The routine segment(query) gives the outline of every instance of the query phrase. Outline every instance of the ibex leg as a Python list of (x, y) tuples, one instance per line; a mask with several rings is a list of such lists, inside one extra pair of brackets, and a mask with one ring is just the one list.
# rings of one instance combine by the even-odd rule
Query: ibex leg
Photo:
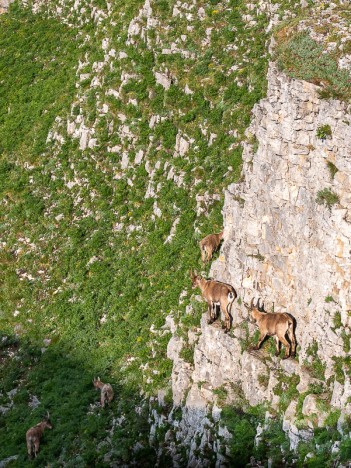
[(280, 341), (278, 337), (276, 336), (274, 336), (276, 343), (276, 351), (275, 356), (279, 356), (280, 352)]
[(215, 314), (214, 316), (215, 310), (214, 312), (215, 305), (211, 301), (209, 302), (208, 303), (208, 309), (209, 317), (208, 324), (212, 324), (213, 323), (215, 319)]
[(283, 344), (285, 347), (285, 354), (283, 359), (287, 359), (289, 357), (290, 353), (290, 345), (284, 336), (280, 336), (279, 339)]
[(266, 334), (262, 333), (260, 333), (260, 335), (258, 343), (253, 349), (256, 350), (258, 350), (260, 347), (262, 343), (266, 336)]
[(295, 357), (296, 353), (296, 341), (294, 335), (293, 324), (289, 324), (288, 333), (287, 331), (290, 340), (291, 342), (291, 356), (294, 357)]
[(34, 455), (36, 459), (37, 456), (38, 451), (39, 453), (39, 447), (40, 443), (38, 439), (37, 441), (34, 442)]
[(32, 444), (31, 440), (27, 440), (27, 449), (28, 455), (31, 459), (32, 455)]

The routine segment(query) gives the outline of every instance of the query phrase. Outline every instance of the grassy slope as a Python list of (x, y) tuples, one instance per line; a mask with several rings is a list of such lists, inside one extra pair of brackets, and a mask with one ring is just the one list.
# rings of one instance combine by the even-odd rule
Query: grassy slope
[[(211, 204), (204, 214), (196, 215), (196, 196), (207, 192), (222, 195), (222, 189), (240, 176), (240, 140), (249, 121), (251, 107), (264, 95), (266, 70), (264, 16), (255, 17), (257, 24), (249, 27), (240, 17), (247, 12), (243, 0), (198, 2), (206, 11), (204, 21), (194, 17), (192, 31), (186, 18), (172, 17), (173, 2), (159, 1), (153, 3), (153, 14), (161, 21), (149, 35), (149, 49), (139, 37), (134, 45), (125, 45), (129, 23), (143, 5), (140, 0), (116, 7), (100, 29), (87, 22), (78, 32), (42, 15), (35, 16), (14, 6), (9, 14), (0, 18), (0, 146), (2, 217), (0, 228), (1, 252), (1, 327), (4, 337), (0, 364), (1, 386), (0, 404), (9, 404), (8, 391), (18, 388), (12, 409), (0, 417), (0, 437), (8, 442), (0, 446), (0, 459), (18, 454), (17, 467), (26, 464), (24, 433), (47, 409), (51, 412), (54, 429), (45, 433), (41, 453), (34, 465), (46, 462), (79, 466), (96, 463), (103, 465), (103, 455), (113, 449), (113, 460), (128, 462), (131, 456), (153, 466), (155, 454), (147, 447), (147, 406), (139, 395), (140, 389), (150, 395), (168, 384), (172, 364), (165, 356), (169, 336), (150, 333), (151, 326), (158, 330), (171, 310), (177, 319), (185, 315), (185, 307), (192, 302), (188, 274), (189, 268), (199, 265), (198, 239), (203, 235), (221, 229), (221, 201)], [(104, 59), (101, 40), (110, 37), (110, 47), (126, 53), (128, 58), (114, 61), (114, 68), (105, 67), (101, 74), (102, 87), (92, 88), (88, 79), (75, 88), (77, 60), (90, 62), (79, 72), (93, 74), (92, 63)], [(66, 118), (72, 121), (78, 112), (83, 116), (87, 125), (95, 126), (98, 145), (94, 150), (79, 151), (78, 141), (66, 135)], [(88, 407), (99, 398), (92, 388), (91, 379), (97, 374), (114, 385), (117, 397), (112, 406), (113, 412)], [(155, 173), (154, 186), (160, 183), (157, 202), (163, 214), (160, 218), (153, 216), (154, 199), (143, 199), (149, 180), (144, 164), (147, 159), (152, 169), (158, 161), (161, 167)], [(186, 157), (172, 157), (178, 131), (194, 140)], [(187, 35), (180, 47), (195, 54), (195, 58), (183, 58), (181, 54), (163, 55), (161, 51), (182, 35)], [(156, 83), (151, 69), (161, 70), (166, 67), (175, 79), (168, 92)], [(121, 152), (128, 152), (132, 162), (137, 149), (147, 149), (143, 163), (120, 170)], [(139, 75), (124, 86), (118, 100), (108, 95), (107, 90), (120, 88), (122, 71)], [(120, 111), (135, 135), (134, 141), (120, 139)], [(174, 167), (175, 174), (184, 171), (184, 184), (180, 187), (167, 178), (166, 161)], [(46, 142), (49, 129), (55, 126), (66, 141), (62, 144)], [(164, 244), (174, 220), (178, 215), (180, 219), (173, 242)], [(195, 316), (185, 316), (184, 327), (198, 323), (199, 309)], [(150, 130), (150, 117), (157, 114), (165, 120)], [(201, 45), (208, 27), (213, 27), (210, 44)], [(28, 406), (33, 394), (42, 404), (34, 410)], [(139, 440), (145, 447), (132, 456), (130, 449)], [(48, 350), (42, 354), (43, 338), (52, 339)], [(108, 113), (103, 115), (97, 111), (103, 102), (109, 105)], [(122, 150), (116, 154), (106, 151), (112, 145), (120, 145)], [(123, 415), (128, 417), (120, 426), (111, 420)], [(96, 449), (113, 425), (113, 435)], [(218, 135), (211, 146), (208, 142), (211, 132)], [(179, 295), (184, 289), (188, 292), (179, 306)], [(185, 84), (194, 92), (190, 96), (184, 93)], [(115, 223), (123, 223), (122, 232), (114, 229)], [(130, 225), (141, 226), (141, 230), (128, 231)], [(131, 98), (137, 100), (137, 105), (127, 104)], [(57, 115), (63, 119), (63, 124), (54, 121)], [(198, 129), (206, 127), (206, 137)], [(70, 181), (77, 182), (71, 188), (66, 184)], [(141, 415), (133, 410), (139, 404)]]

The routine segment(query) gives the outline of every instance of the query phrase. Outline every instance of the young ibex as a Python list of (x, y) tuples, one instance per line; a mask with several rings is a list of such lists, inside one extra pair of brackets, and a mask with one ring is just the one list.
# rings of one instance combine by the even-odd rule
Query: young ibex
[(43, 434), (45, 428), (52, 429), (52, 425), (50, 419), (49, 413), (47, 413), (47, 416), (40, 422), (36, 425), (30, 428), (26, 433), (26, 440), (28, 455), (31, 459), (32, 456), (37, 457), (37, 453), (39, 452), (40, 440)]
[(226, 334), (230, 330), (232, 318), (230, 313), (232, 305), (237, 296), (235, 289), (231, 285), (221, 282), (213, 280), (207, 280), (198, 275), (196, 271), (190, 271), (190, 276), (193, 288), (198, 287), (201, 291), (202, 295), (207, 302), (210, 318), (208, 322), (210, 325), (217, 318), (216, 309), (216, 305), (220, 304), (220, 310), (225, 314), (225, 324), (224, 326)]
[(101, 382), (100, 377), (97, 377), (99, 378), (93, 380), (93, 384), (95, 388), (99, 388), (101, 391), (101, 404), (102, 408), (104, 408), (106, 403), (108, 404), (113, 400), (114, 394), (112, 387), (110, 384)]
[[(278, 356), (280, 352), (280, 343), (283, 343), (285, 347), (285, 355), (283, 359), (287, 359), (289, 357), (291, 349), (291, 356), (295, 357), (296, 343), (294, 335), (294, 319), (287, 313), (268, 313), (264, 311), (264, 306), (259, 304), (259, 299), (255, 307), (253, 303), (254, 299), (253, 298), (249, 307), (246, 303), (245, 305), (250, 311), (252, 319), (258, 325), (260, 332), (259, 342), (253, 349), (258, 350), (266, 336), (274, 336), (276, 343), (276, 356)], [(291, 346), (285, 337), (287, 333), (290, 340)]]
[(203, 263), (209, 262), (211, 259), (213, 254), (218, 248), (222, 239), (223, 239), (223, 231), (217, 234), (211, 234), (207, 236), (199, 242), (199, 244), (201, 252), (201, 258)]

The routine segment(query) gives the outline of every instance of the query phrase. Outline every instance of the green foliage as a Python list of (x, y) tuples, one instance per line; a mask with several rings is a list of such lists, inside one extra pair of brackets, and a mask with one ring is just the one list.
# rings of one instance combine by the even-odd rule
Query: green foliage
[(325, 189), (318, 191), (317, 195), (316, 202), (321, 205), (322, 204), (326, 205), (330, 210), (331, 208), (334, 204), (339, 203), (339, 199), (338, 195), (334, 193), (334, 192), (327, 188), (323, 188)]
[(318, 343), (314, 340), (312, 344), (307, 348), (306, 352), (307, 356), (310, 356), (310, 359), (304, 361), (304, 365), (313, 377), (320, 380), (324, 380), (325, 371), (326, 367), (326, 364), (322, 362), (322, 361), (318, 355)]
[(336, 311), (333, 320), (334, 328), (336, 329), (342, 327), (341, 313), (338, 311)]
[[(147, 31), (147, 44), (137, 35), (133, 45), (126, 45), (130, 21), (137, 16), (145, 1), (116, 2), (108, 7), (104, 0), (99, 0), (77, 14), (69, 2), (62, 7), (62, 23), (48, 16), (52, 10), (58, 15), (55, 2), (47, 2), (38, 15), (13, 4), (9, 14), (0, 16), (0, 193), (4, 203), (0, 228), (2, 273), (1, 277), (0, 324), (7, 337), (0, 356), (1, 406), (9, 403), (7, 392), (17, 387), (14, 408), (0, 416), (0, 437), (7, 442), (0, 446), (0, 460), (19, 452), (18, 467), (27, 463), (23, 437), (28, 427), (37, 422), (43, 409), (51, 411), (54, 429), (45, 433), (37, 465), (106, 466), (105, 455), (119, 465), (155, 466), (156, 455), (149, 443), (148, 405), (139, 395), (147, 397), (168, 386), (172, 365), (166, 352), (170, 334), (161, 327), (171, 310), (183, 334), (198, 326), (205, 304), (192, 301), (188, 269), (199, 264), (200, 257), (194, 229), (204, 233), (222, 228), (222, 190), (240, 177), (242, 146), (253, 105), (266, 94), (267, 42), (267, 18), (259, 13), (256, 24), (250, 26), (241, 18), (247, 11), (245, 1), (234, 2), (226, 9), (222, 1), (212, 3), (203, 22), (197, 19), (191, 32), (184, 17), (171, 17), (174, 3), (154, 0), (151, 7), (161, 24)], [(79, 141), (67, 133), (67, 123), (81, 119), (87, 128), (95, 127), (96, 147), (79, 150)], [(97, 375), (113, 384), (116, 397), (109, 409), (103, 410), (95, 403), (100, 400), (90, 381)], [(182, 47), (199, 59), (183, 56), (179, 53), (163, 54), (161, 48), (186, 35)], [(106, 56), (100, 44), (107, 36), (110, 48), (127, 55), (103, 65)], [(168, 91), (156, 83), (153, 71), (167, 69), (173, 80)], [(203, 214), (196, 215), (197, 197), (207, 192), (219, 195), (221, 200), (202, 204)], [(173, 157), (178, 136), (192, 142), (186, 155)], [(95, 6), (109, 14), (100, 23), (92, 21), (91, 14)], [(236, 460), (252, 443), (251, 435), (235, 448)], [(203, 48), (202, 41), (208, 27), (212, 28), (211, 48)], [(32, 395), (37, 395), (42, 404), (34, 411), (27, 405)], [(252, 415), (237, 424), (237, 432), (245, 432)], [(191, 362), (194, 348), (186, 346), (181, 355)], [(173, 239), (167, 242), (175, 218), (179, 218)], [(132, 164), (139, 149), (144, 152), (141, 163)], [(144, 198), (150, 183), (158, 195)], [(128, 167), (121, 168), (122, 153), (128, 154)], [(50, 130), (59, 134), (59, 142), (47, 138)], [(121, 133), (122, 120), (131, 132), (125, 137)], [(98, 76), (102, 85), (92, 86), (92, 78)], [(162, 216), (154, 214), (155, 197)], [(44, 338), (52, 341), (42, 354)], [(108, 113), (101, 113), (101, 105), (108, 104)], [(122, 82), (121, 75), (138, 76)], [(118, 100), (109, 91), (120, 90)], [(191, 315), (185, 312), (188, 305), (194, 307)], [(187, 84), (194, 94), (183, 92)], [(143, 448), (132, 451), (138, 441)], [(217, 135), (210, 146), (209, 135)], [(103, 67), (97, 74), (94, 63)], [(185, 291), (182, 304), (178, 297)], [(20, 338), (12, 338), (14, 329)], [(152, 116), (159, 116), (151, 126)], [(113, 421), (122, 418), (120, 426)]]
[(318, 139), (324, 140), (332, 136), (332, 133), (331, 128), (329, 124), (325, 124), (327, 125), (320, 126), (317, 128), (316, 135)]
[[(13, 7), (12, 14), (4, 16), (0, 19), (0, 80), (2, 84), (0, 90), (0, 153), (23, 153), (24, 160), (28, 162), (45, 150), (48, 133), (57, 115), (68, 107), (73, 97), (75, 78), (75, 67), (79, 52), (79, 42), (76, 38), (75, 30), (67, 27), (57, 21), (41, 15), (34, 15), (28, 10), (22, 10), (18, 7)], [(28, 204), (35, 205), (35, 200), (28, 200)], [(16, 79), (8, 79), (9, 75)]]
[(338, 171), (337, 167), (331, 162), (329, 161), (327, 162), (327, 166), (328, 168), (330, 173), (331, 179), (334, 179), (335, 176)]
[(249, 461), (254, 448), (254, 440), (256, 433), (256, 423), (257, 419), (252, 415), (244, 413), (241, 409), (237, 408), (225, 407), (222, 412), (223, 421), (233, 437), (230, 440), (230, 461), (234, 466), (241, 467), (245, 467)]
[(298, 375), (294, 374), (290, 376), (285, 374), (284, 372), (279, 372), (278, 377), (278, 383), (273, 390), (274, 394), (280, 396), (279, 404), (279, 408), (282, 413), (286, 410), (292, 400), (297, 398), (299, 394), (296, 388), (301, 378)]
[[(280, 37), (276, 51), (276, 58), (279, 69), (284, 71), (290, 76), (296, 78), (305, 80), (323, 86), (320, 92), (321, 98), (332, 98), (346, 100), (350, 99), (351, 77), (347, 71), (339, 69), (335, 58), (331, 55), (324, 52), (323, 47), (310, 37), (308, 33), (304, 32), (298, 32), (284, 38)], [(324, 137), (316, 135), (320, 138)]]

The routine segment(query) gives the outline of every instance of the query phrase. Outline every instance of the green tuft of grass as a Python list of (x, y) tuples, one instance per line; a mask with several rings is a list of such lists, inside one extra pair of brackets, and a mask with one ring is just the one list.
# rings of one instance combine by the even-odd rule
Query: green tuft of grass
[(323, 188), (325, 189), (318, 191), (316, 199), (317, 204), (324, 205), (331, 209), (332, 206), (338, 203), (339, 203), (339, 199), (338, 195), (331, 190), (327, 188)]
[[(336, 59), (330, 54), (325, 52), (322, 46), (312, 39), (307, 32), (294, 32), (290, 35), (279, 40), (275, 55), (279, 69), (285, 72), (291, 77), (308, 81), (321, 86), (320, 95), (323, 98), (333, 98), (347, 101), (351, 96), (351, 78), (348, 71), (339, 69)], [(328, 126), (323, 126), (324, 130), (319, 138), (329, 132)]]

